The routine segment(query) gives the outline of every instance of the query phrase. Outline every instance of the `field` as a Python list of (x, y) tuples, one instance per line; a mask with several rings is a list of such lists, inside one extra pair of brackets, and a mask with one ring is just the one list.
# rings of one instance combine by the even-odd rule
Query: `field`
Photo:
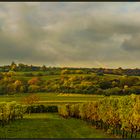
[[(5, 126), (0, 128), (0, 138), (109, 138), (114, 137), (100, 130), (95, 129), (92, 125), (82, 120), (80, 120), (73, 118), (65, 119), (61, 117), (56, 113), (35, 113), (37, 114), (32, 113), (31, 115), (26, 114), (24, 115), (24, 119), (20, 120), (17, 120)], [(40, 97), (40, 101), (39, 104), (43, 104), (56, 105), (67, 103), (78, 103), (97, 100), (104, 97), (104, 96), (91, 95), (75, 94), (65, 94), (45, 93), (38, 93), (36, 94)], [(4, 101), (8, 102), (11, 101), (15, 101), (20, 103), (22, 99), (23, 98), (29, 94), (18, 94), (20, 95), (15, 95), (1, 96), (0, 98), (0, 102)], [(81, 126), (79, 127), (76, 126)]]
[[(54, 104), (58, 105), (56, 104), (69, 103), (79, 103), (84, 102), (97, 100), (104, 97), (105, 96), (99, 95), (87, 95), (83, 94), (85, 95), (81, 94), (64, 94), (48, 93), (36, 93), (36, 94), (39, 98), (40, 99), (39, 104)], [(4, 95), (0, 97), (0, 102), (5, 101), (7, 102), (11, 101), (15, 101), (20, 103), (24, 97), (28, 96), (31, 93), (26, 93), (26, 94), (10, 95), (6, 96), (8, 95)]]
[[(16, 101), (17, 103), (28, 104), (29, 110), (31, 106), (24, 100), (24, 99), (30, 95), (34, 95), (40, 99), (34, 104), (40, 104), (31, 107), (36, 108), (33, 110), (40, 110), (38, 111), (31, 111), (32, 113), (31, 114), (24, 114), (24, 118), (19, 120), (13, 121), (3, 127), (0, 127), (0, 138), (105, 138), (122, 137), (119, 135), (115, 135), (93, 124), (87, 122), (91, 120), (75, 117), (76, 116), (69, 116), (69, 118), (65, 119), (65, 108), (62, 107), (62, 114), (58, 111), (58, 113), (45, 113), (39, 113), (42, 109), (38, 107), (44, 105), (49, 106), (54, 105), (55, 107), (60, 105), (65, 106), (65, 104), (76, 106), (76, 103), (84, 103), (93, 101), (97, 101), (111, 97), (114, 99), (130, 96), (130, 92), (132, 93), (134, 92), (139, 93), (140, 76), (132, 76), (128, 77), (123, 75), (115, 75), (111, 74), (97, 75), (96, 73), (84, 74), (56, 74), (49, 74), (45, 72), (14, 72), (13, 76), (9, 76), (4, 75), (1, 80), (0, 87), (0, 102), (7, 102)], [(93, 108), (89, 112), (96, 112)], [(88, 106), (84, 112), (88, 112)], [(106, 107), (106, 104), (104, 104), (104, 111)], [(107, 130), (112, 131), (109, 127)], [(27, 112), (29, 113), (30, 111), (26, 111)], [(136, 136), (139, 137), (139, 134)], [(97, 120), (97, 122), (101, 120)], [(62, 115), (64, 113), (64, 116)]]
[(103, 132), (102, 130), (98, 130), (94, 128), (89, 124), (88, 124), (84, 121), (72, 118), (69, 119), (65, 119), (61, 117), (57, 114), (51, 113), (46, 113), (42, 114), (40, 113), (41, 114), (37, 114), (25, 115), (25, 116), (23, 120), (18, 120), (14, 122), (13, 121), (10, 125), (6, 125), (4, 128), (0, 128), (0, 138), (113, 138), (113, 136), (111, 136)]

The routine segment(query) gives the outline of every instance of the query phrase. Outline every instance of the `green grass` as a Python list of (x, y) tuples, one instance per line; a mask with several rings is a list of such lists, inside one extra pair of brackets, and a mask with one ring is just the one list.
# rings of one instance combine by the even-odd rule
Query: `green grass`
[[(48, 93), (36, 93), (36, 94), (40, 99), (39, 103), (42, 104), (54, 104), (69, 103), (75, 103), (90, 101), (94, 101), (104, 97), (105, 96), (97, 95), (91, 95), (75, 94), (64, 94)], [(10, 95), (6, 95), (0, 96), (0, 102), (5, 101), (14, 101), (21, 102), (21, 100), (25, 97), (31, 93), (25, 93), (27, 94), (22, 94)]]
[(51, 113), (45, 113), (43, 114), (37, 114), (25, 115), (24, 119), (22, 120), (18, 120), (2, 128), (1, 126), (0, 129), (0, 138), (109, 138), (114, 137), (107, 134), (100, 130), (98, 130), (94, 128), (89, 124), (88, 125), (85, 121), (72, 118), (66, 119), (65, 119), (61, 117), (57, 114)]
[[(32, 72), (15, 72), (15, 76), (12, 77), (19, 80), (23, 79), (26, 80), (32, 79), (30, 78), (35, 77), (36, 77), (36, 76), (41, 78), (43, 80), (47, 81), (48, 80), (59, 79), (61, 76), (61, 74), (51, 75), (47, 73), (49, 72), (34, 71), (30, 71)], [(99, 76), (101, 79), (106, 77), (110, 79), (118, 78), (123, 77), (121, 75), (107, 74), (102, 75), (104, 76)], [(66, 74), (63, 76), (69, 76), (67, 77), (71, 76), (69, 77), (74, 76), (95, 76), (96, 74), (97, 73), (92, 73), (90, 74)], [(32, 76), (25, 76), (25, 73), (31, 73), (34, 75)], [(44, 74), (42, 76), (38, 76), (39, 73)], [(140, 76), (134, 76), (132, 77), (136, 77), (140, 78)]]
[(28, 76), (20, 75), (16, 75), (12, 77), (18, 80), (22, 80), (20, 79), (28, 81), (29, 80), (34, 77), (40, 77), (41, 79), (46, 81), (49, 80), (59, 79), (60, 77), (60, 75), (51, 75), (45, 76), (47, 75), (43, 76)]

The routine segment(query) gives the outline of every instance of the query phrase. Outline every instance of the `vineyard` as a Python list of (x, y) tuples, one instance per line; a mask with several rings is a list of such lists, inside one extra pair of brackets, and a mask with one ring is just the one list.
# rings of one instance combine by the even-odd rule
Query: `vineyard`
[(26, 109), (25, 107), (21, 105), (16, 103), (17, 102), (8, 102), (10, 103), (4, 102), (0, 102), (0, 125), (3, 126), (11, 122), (12, 121), (16, 120), (17, 119), (23, 118), (23, 114), (25, 113)]
[[(80, 120), (88, 123), (91, 127), (94, 126), (95, 128), (89, 128), (95, 130), (96, 127), (97, 130), (101, 130), (104, 132), (108, 135), (112, 136), (116, 136), (124, 138), (135, 138), (139, 137), (140, 127), (140, 96), (132, 94), (133, 95), (121, 96), (114, 96), (99, 98), (96, 100), (89, 101), (78, 103), (80, 102), (74, 103), (75, 104), (69, 102), (66, 104), (56, 104), (58, 105), (50, 104), (39, 104), (25, 105), (14, 101), (10, 102), (0, 102), (0, 124), (1, 126), (0, 131), (7, 129), (6, 127), (9, 126), (16, 124), (15, 122), (19, 123), (23, 121), (27, 125), (25, 120), (24, 120), (28, 114), (30, 118), (34, 114), (36, 114), (41, 117), (41, 115), (48, 113), (52, 114), (53, 117), (55, 113), (59, 115), (58, 119), (62, 121), (62, 117), (64, 122), (65, 119), (69, 122), (71, 118), (78, 120)], [(54, 127), (58, 125), (58, 121), (56, 124), (54, 123), (51, 130), (48, 131), (53, 131)], [(46, 120), (45, 118), (44, 123), (49, 123), (47, 119)], [(41, 126), (36, 126), (40, 129), (41, 129)], [(37, 120), (37, 118), (33, 118), (36, 119), (38, 122), (42, 120)], [(54, 121), (54, 118), (52, 118), (52, 121)], [(79, 131), (78, 129), (78, 133), (82, 133)], [(40, 133), (40, 130), (39, 131), (38, 133)]]
[(59, 106), (58, 110), (59, 114), (65, 118), (72, 117), (79, 118), (87, 121), (93, 124), (97, 128), (105, 130), (106, 132), (111, 134), (116, 135), (122, 136), (122, 138), (136, 138), (138, 133), (140, 130), (140, 97), (132, 94), (131, 96), (124, 96), (120, 98), (106, 97), (106, 98), (91, 102), (79, 104), (75, 104), (71, 105), (70, 104)]

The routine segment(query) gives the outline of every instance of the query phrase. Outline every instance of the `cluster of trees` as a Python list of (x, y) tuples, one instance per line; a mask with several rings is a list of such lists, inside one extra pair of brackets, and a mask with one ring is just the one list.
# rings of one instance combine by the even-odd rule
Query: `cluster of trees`
[(13, 71), (39, 71), (40, 70), (45, 71), (46, 70), (46, 66), (44, 64), (42, 67), (30, 65), (24, 64), (21, 63), (17, 64), (14, 62), (12, 62), (11, 65), (2, 66), (0, 67), (0, 71), (4, 72)]
[(91, 71), (95, 73), (103, 74), (107, 74), (122, 75), (126, 75), (133, 76), (131, 75), (135, 76), (134, 75), (136, 76), (140, 76), (140, 69), (137, 68), (133, 69), (122, 69), (121, 67), (116, 69), (102, 68), (92, 68)]
[(25, 113), (26, 109), (25, 110), (24, 106), (21, 105), (16, 103), (17, 102), (10, 102), (8, 103), (4, 102), (0, 102), (0, 125), (3, 126), (11, 122), (12, 121), (16, 120), (17, 119), (23, 118), (23, 114)]
[(46, 67), (45, 65), (39, 66), (28, 65), (26, 64), (21, 63), (17, 64), (14, 62), (12, 62), (11, 65), (0, 66), (0, 72), (8, 72), (12, 71), (17, 72), (32, 72), (36, 71), (45, 72), (48, 74), (49, 74), (53, 75), (54, 73), (54, 75), (59, 74), (60, 74), (61, 70), (62, 69), (64, 68), (52, 67)]
[(66, 118), (70, 117), (74, 117), (78, 118), (83, 119), (91, 123), (97, 127), (97, 128), (104, 129), (106, 132), (117, 135), (121, 135), (124, 139), (124, 137), (129, 138), (136, 138), (137, 134), (140, 130), (140, 97), (138, 96), (133, 95), (129, 96), (125, 96), (120, 98), (116, 98), (108, 97), (97, 101), (80, 104), (76, 104), (70, 105), (72, 104), (63, 105), (59, 106), (58, 111), (60, 115)]
[(17, 64), (14, 62), (12, 62), (11, 65), (0, 66), (0, 70), (1, 72), (16, 71), (22, 71), (20, 72), (27, 71), (45, 71), (49, 73), (47, 74), (60, 74), (62, 69), (63, 71), (64, 69), (64, 73), (71, 74), (77, 74), (75, 73), (81, 74), (92, 73), (96, 73), (100, 75), (107, 74), (124, 75), (133, 75), (140, 76), (140, 69), (137, 68), (133, 69), (122, 69), (121, 67), (116, 69), (102, 68), (78, 68), (66, 67), (60, 68), (62, 67), (46, 67), (45, 65), (39, 66), (28, 65), (26, 64), (21, 63)]
[(140, 94), (140, 79), (136, 77), (128, 76), (123, 76), (115, 78), (111, 78), (107, 76), (103, 77), (103, 76), (101, 77), (97, 75), (93, 76), (92, 75), (88, 76), (85, 75), (81, 76), (73, 76), (61, 75), (60, 79), (50, 80), (46, 82), (46, 86), (44, 87), (44, 91), (49, 92), (69, 93), (81, 93), (88, 94), (107, 95), (126, 95), (134, 93), (136, 94)]
[(15, 78), (9, 74), (9, 71), (8, 73), (0, 74), (0, 95), (9, 94), (21, 93), (25, 93), (30, 92), (30, 93), (35, 92), (40, 92), (42, 88), (41, 86), (43, 83), (43, 81), (38, 77), (32, 77), (28, 80)]
[[(134, 76), (114, 76), (116, 77), (110, 76), (101, 76), (97, 74), (91, 75), (93, 74), (88, 75), (82, 74), (78, 75), (70, 74), (64, 74), (68, 71), (62, 70), (60, 75), (56, 78), (54, 78), (46, 80), (40, 76), (35, 76), (31, 73), (29, 73), (28, 78), (24, 78), (27, 77), (23, 75), (22, 77), (18, 76), (14, 76), (14, 72), (10, 72), (0, 73), (0, 95), (6, 94), (25, 93), (49, 92), (64, 93), (75, 93), (88, 94), (107, 95), (105, 96), (114, 95), (128, 95), (133, 93), (136, 94), (140, 94), (140, 80), (138, 77)], [(78, 70), (77, 73), (81, 72), (82, 71)]]

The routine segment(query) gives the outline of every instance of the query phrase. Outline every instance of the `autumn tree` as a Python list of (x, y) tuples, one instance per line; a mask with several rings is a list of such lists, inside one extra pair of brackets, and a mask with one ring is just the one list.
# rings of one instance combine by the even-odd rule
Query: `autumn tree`
[(28, 88), (28, 92), (32, 93), (35, 92), (39, 92), (40, 90), (40, 86), (36, 85), (30, 85)]
[(64, 74), (69, 74), (71, 72), (69, 70), (65, 69), (61, 71), (62, 76)]
[(14, 83), (14, 86), (15, 92), (24, 92), (25, 91), (25, 87), (20, 80), (16, 80)]
[(21, 100), (22, 103), (28, 106), (28, 112), (30, 115), (31, 111), (31, 106), (34, 104), (38, 103), (40, 99), (39, 96), (38, 96), (34, 94), (31, 94), (25, 97)]
[(39, 85), (41, 81), (40, 80), (38, 77), (34, 77), (28, 81), (28, 84), (31, 85)]

